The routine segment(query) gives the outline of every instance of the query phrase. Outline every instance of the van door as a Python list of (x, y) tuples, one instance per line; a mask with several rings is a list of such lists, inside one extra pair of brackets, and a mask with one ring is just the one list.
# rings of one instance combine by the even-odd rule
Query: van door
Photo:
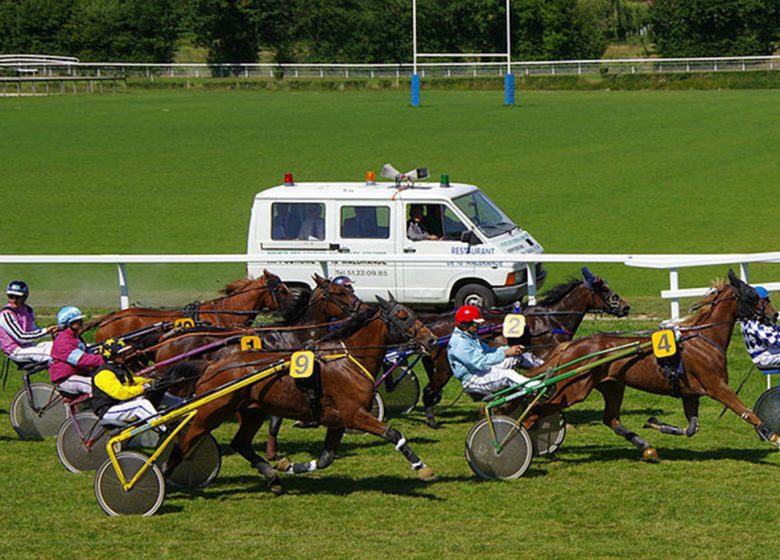
[(397, 296), (397, 263), (382, 260), (382, 254), (396, 254), (395, 236), (399, 234), (393, 231), (393, 209), (391, 203), (379, 202), (354, 202), (350, 201), (341, 203), (338, 208), (337, 220), (338, 249), (346, 258), (349, 254), (362, 255), (376, 255), (376, 259), (369, 262), (350, 261), (335, 263), (333, 267), (333, 276), (342, 275), (351, 277), (357, 296), (366, 301), (374, 301), (375, 294), (386, 298), (388, 290)]
[[(468, 253), (468, 245), (460, 241), (461, 233), (469, 229), (450, 206), (441, 202), (431, 203), (405, 202), (406, 230), (402, 235), (402, 251), (408, 255), (445, 257), (451, 255), (461, 255)], [(473, 276), (475, 267), (465, 263), (425, 263), (406, 262), (399, 264), (403, 301), (440, 304), (449, 301), (449, 291), (454, 276), (462, 277)]]

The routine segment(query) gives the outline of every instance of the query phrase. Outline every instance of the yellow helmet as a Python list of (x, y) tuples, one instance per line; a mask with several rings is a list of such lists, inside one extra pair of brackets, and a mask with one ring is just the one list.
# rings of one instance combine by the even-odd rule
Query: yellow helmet
[(123, 340), (110, 338), (104, 341), (100, 346), (100, 354), (107, 360), (111, 360), (115, 358), (128, 347)]

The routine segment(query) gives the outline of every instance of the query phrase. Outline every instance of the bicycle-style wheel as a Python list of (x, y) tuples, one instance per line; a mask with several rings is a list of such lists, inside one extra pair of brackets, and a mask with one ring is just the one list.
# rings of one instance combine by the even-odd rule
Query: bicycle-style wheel
[[(221, 454), (216, 439), (209, 433), (202, 436), (190, 452), (174, 470), (166, 476), (166, 480), (174, 487), (191, 490), (208, 486), (217, 476), (221, 467)], [(169, 456), (170, 452), (166, 450), (165, 454)]]
[(60, 427), (66, 418), (66, 411), (61, 397), (52, 384), (38, 382), (30, 384), (31, 403), (25, 389), (21, 389), (13, 398), (10, 409), (10, 422), (21, 439), (26, 440), (42, 439), (47, 437), (56, 435)]
[[(111, 461), (107, 460), (98, 469), (95, 476), (94, 489), (98, 503), (105, 513), (111, 516), (132, 515), (152, 516), (163, 503), (165, 492), (165, 482), (162, 473), (157, 465), (152, 463), (149, 468), (136, 482), (130, 490), (125, 491)], [(129, 480), (136, 474), (147, 461), (148, 457), (142, 453), (131, 451), (124, 451), (115, 455), (125, 477)]]
[(775, 433), (780, 433), (780, 387), (773, 387), (765, 391), (760, 395), (755, 404), (754, 411), (768, 428)]
[(382, 381), (377, 388), (377, 392), (380, 394), (385, 406), (385, 413), (390, 416), (402, 414), (406, 414), (412, 411), (419, 401), (420, 395), (420, 386), (418, 378), (412, 369), (405, 366), (400, 366)]
[(500, 452), (496, 450), (493, 437), (487, 419), (483, 418), (472, 427), (467, 436), (465, 446), (465, 455), (468, 463), (473, 472), (480, 478), (485, 480), (498, 479), (515, 479), (521, 477), (530, 466), (533, 455), (533, 445), (527, 431), (521, 426), (515, 426), (513, 418), (505, 416), (493, 416), (492, 421), (497, 441), (501, 442), (507, 439)]
[(561, 413), (555, 413), (538, 420), (528, 431), (530, 437), (532, 442), (535, 456), (542, 456), (554, 453), (559, 449), (563, 442), (566, 434), (565, 419)]
[(108, 439), (107, 432), (97, 425), (98, 417), (91, 412), (81, 412), (66, 420), (62, 425), (57, 433), (56, 446), (58, 457), (65, 468), (71, 472), (76, 473), (98, 469), (108, 458), (106, 450), (106, 443)]

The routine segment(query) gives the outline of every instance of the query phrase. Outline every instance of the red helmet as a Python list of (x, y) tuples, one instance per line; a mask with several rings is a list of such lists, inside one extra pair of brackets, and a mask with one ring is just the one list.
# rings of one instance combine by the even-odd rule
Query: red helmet
[(485, 321), (481, 316), (481, 312), (476, 306), (470, 305), (463, 305), (456, 311), (455, 318), (456, 322), (461, 323), (472, 323), (470, 322), (481, 323)]

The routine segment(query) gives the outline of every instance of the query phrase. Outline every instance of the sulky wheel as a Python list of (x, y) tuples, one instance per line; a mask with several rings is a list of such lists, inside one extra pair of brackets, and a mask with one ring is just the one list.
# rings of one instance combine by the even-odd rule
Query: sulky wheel
[[(149, 469), (137, 480), (133, 487), (125, 492), (111, 461), (107, 460), (98, 469), (95, 478), (94, 487), (97, 500), (104, 512), (111, 516), (132, 515), (152, 516), (163, 503), (165, 492), (165, 482), (159, 467), (155, 464), (151, 464)], [(148, 457), (142, 453), (131, 451), (124, 451), (115, 455), (125, 477), (129, 480), (137, 473), (146, 462)]]
[(775, 433), (780, 433), (780, 387), (773, 387), (762, 393), (757, 400), (754, 408), (754, 412), (771, 431)]
[(31, 383), (30, 388), (32, 404), (28, 398), (27, 393), (23, 388), (13, 398), (10, 408), (10, 419), (13, 427), (21, 439), (42, 439), (46, 437), (55, 435), (66, 418), (65, 408), (61, 397), (52, 384), (45, 383)]
[(412, 411), (418, 402), (420, 395), (420, 386), (419, 381), (413, 370), (405, 366), (401, 366), (396, 369), (387, 379), (381, 382), (377, 390), (383, 401), (385, 406), (385, 413), (389, 415), (399, 415), (408, 413)]
[(166, 479), (174, 487), (190, 490), (206, 487), (217, 477), (221, 467), (221, 455), (218, 444), (213, 436), (209, 433), (202, 436), (191, 451)]
[(77, 473), (85, 471), (92, 471), (97, 469), (109, 458), (106, 451), (107, 433), (103, 428), (97, 427), (98, 419), (96, 415), (91, 412), (81, 412), (66, 420), (61, 426), (56, 438), (56, 447), (58, 456), (61, 462), (70, 472)]
[(535, 456), (542, 456), (554, 453), (559, 449), (563, 442), (566, 434), (565, 421), (563, 415), (557, 412), (544, 418), (540, 419), (528, 430), (533, 446)]
[(533, 446), (528, 432), (521, 426), (515, 426), (512, 418), (505, 416), (495, 416), (492, 420), (498, 442), (503, 441), (507, 435), (511, 435), (501, 451), (497, 451), (493, 443), (493, 438), (486, 417), (474, 425), (467, 435), (465, 449), (466, 458), (471, 468), (478, 477), (485, 480), (496, 479), (513, 479), (518, 478), (524, 474), (530, 466), (533, 455)]

